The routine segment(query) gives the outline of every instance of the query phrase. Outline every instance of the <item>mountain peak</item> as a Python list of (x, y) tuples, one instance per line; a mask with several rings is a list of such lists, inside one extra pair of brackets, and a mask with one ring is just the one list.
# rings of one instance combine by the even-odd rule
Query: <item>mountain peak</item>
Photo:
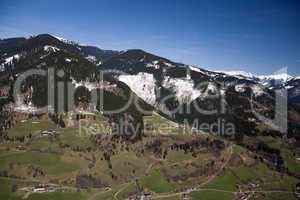
[(54, 37), (62, 42), (69, 44), (74, 45), (87, 46), (83, 44), (81, 44), (78, 42), (77, 42), (70, 40), (57, 36), (52, 36)]

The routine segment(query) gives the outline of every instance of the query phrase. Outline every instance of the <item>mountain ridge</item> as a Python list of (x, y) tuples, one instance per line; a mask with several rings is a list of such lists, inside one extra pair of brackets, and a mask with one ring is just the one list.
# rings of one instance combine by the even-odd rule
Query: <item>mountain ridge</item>
[[(73, 40), (69, 40), (59, 36), (45, 33), (46, 34), (41, 34), (29, 36), (28, 38), (24, 37), (20, 37), (4, 38), (0, 39), (0, 44), (6, 41), (13, 40), (18, 40), (23, 41), (27, 39), (44, 36), (48, 36), (56, 39), (68, 44), (73, 45), (77, 45), (83, 47), (89, 47), (96, 48), (103, 51), (110, 52), (117, 52), (121, 54), (133, 51), (142, 51), (142, 52), (156, 56), (155, 54), (144, 51), (146, 50), (140, 49), (128, 49), (119, 51), (115, 50), (106, 50), (94, 45), (84, 44), (81, 43)], [(219, 73), (223, 73), (228, 75), (237, 76), (243, 76), (247, 78), (269, 79), (284, 79), (287, 81), (291, 79), (299, 79), (300, 77), (300, 76), (294, 75), (293, 76), (287, 73), (271, 74), (263, 74), (265, 75), (259, 74), (254, 74), (250, 72), (238, 70), (205, 70), (207, 71)], [(192, 66), (200, 70), (206, 68), (203, 66), (199, 67), (199, 66), (191, 64), (187, 65)], [(171, 61), (169, 59), (162, 57), (160, 57), (169, 61)], [(183, 63), (175, 62), (174, 63), (182, 64)]]
[[(139, 49), (133, 49), (125, 51), (110, 52), (94, 49), (89, 52), (77, 43), (58, 39), (48, 34), (44, 34), (29, 38), (21, 44), (17, 43), (7, 50), (0, 45), (0, 49), (1, 59), (0, 63), (5, 70), (0, 73), (11, 75), (17, 78), (16, 74), (23, 72), (28, 69), (37, 68), (46, 69), (52, 65), (56, 70), (63, 69), (67, 74), (66, 81), (72, 80), (72, 83), (79, 85), (89, 85), (88, 90), (97, 89), (98, 72), (107, 69), (111, 71), (122, 71), (124, 75), (109, 75), (109, 80), (117, 78), (115, 81), (120, 81), (124, 83), (140, 98), (148, 104), (154, 107), (169, 116), (169, 119), (182, 123), (183, 119), (187, 119), (191, 122), (196, 119), (204, 122), (213, 123), (217, 118), (221, 116), (229, 120), (229, 122), (240, 122), (241, 133), (256, 129), (255, 127), (258, 122), (252, 120), (256, 118), (254, 114), (247, 111), (251, 109), (251, 101), (253, 98), (258, 105), (262, 104), (259, 109), (263, 114), (274, 115), (274, 101), (275, 94), (273, 88), (263, 85), (255, 78), (250, 79), (246, 77), (234, 76), (195, 67), (195, 66), (174, 62), (166, 58), (149, 53)], [(209, 117), (195, 111), (195, 107), (191, 114), (184, 114), (179, 112), (173, 113), (169, 111), (177, 107), (183, 110), (187, 107), (195, 103), (206, 108), (215, 109), (219, 112), (220, 108), (219, 101), (223, 96), (227, 100), (228, 113), (222, 114), (217, 113)], [(298, 79), (294, 80), (292, 79), (283, 87), (288, 87), (289, 96), (292, 100), (289, 106), (293, 106), (293, 109), (299, 109), (299, 88)], [(31, 83), (27, 84), (28, 90), (33, 84), (37, 91), (44, 92), (41, 82), (37, 83)], [(47, 96), (44, 94), (33, 94), (35, 101), (42, 105), (40, 96)], [(7, 85), (9, 81), (8, 76), (0, 81)], [(211, 101), (210, 96), (220, 94), (219, 98)], [(165, 96), (173, 97), (164, 102)], [(101, 54), (105, 52), (105, 56)]]

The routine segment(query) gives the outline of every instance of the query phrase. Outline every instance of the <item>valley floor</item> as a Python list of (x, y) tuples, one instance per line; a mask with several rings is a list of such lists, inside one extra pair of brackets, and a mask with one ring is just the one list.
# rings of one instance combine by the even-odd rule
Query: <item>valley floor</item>
[[(208, 200), (221, 199), (267, 199), (290, 200), (297, 199), (294, 193), (296, 184), (300, 181), (297, 177), (271, 169), (267, 162), (256, 158), (254, 153), (241, 146), (225, 141), (224, 147), (211, 148), (221, 140), (208, 135), (201, 136), (173, 134), (169, 135), (153, 136), (149, 134), (145, 135), (142, 140), (132, 143), (110, 138), (106, 133), (99, 137), (80, 135), (78, 131), (78, 127), (60, 128), (47, 118), (24, 120), (11, 129), (7, 130), (7, 138), (1, 141), (0, 152), (0, 199), (57, 200), (70, 199), (77, 200), (120, 200), (130, 198), (140, 198), (141, 194), (147, 199), (173, 200), (182, 199)], [(281, 145), (281, 140), (267, 136), (261, 136), (256, 139), (267, 142), (274, 147), (284, 148), (283, 155), (288, 167), (295, 174), (300, 174), (298, 163), (293, 157), (291, 150)], [(191, 144), (197, 140), (201, 145), (186, 149), (184, 144)], [(97, 116), (97, 120), (92, 123), (108, 123), (103, 116)], [(52, 130), (56, 135), (45, 135), (41, 133), (45, 130)], [(166, 119), (154, 117), (155, 123), (160, 123)]]

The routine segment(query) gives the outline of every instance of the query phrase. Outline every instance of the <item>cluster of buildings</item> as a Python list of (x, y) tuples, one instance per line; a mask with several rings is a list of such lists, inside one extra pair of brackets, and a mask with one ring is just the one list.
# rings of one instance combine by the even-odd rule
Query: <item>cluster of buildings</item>
[(32, 193), (45, 193), (54, 192), (55, 190), (56, 189), (52, 186), (47, 184), (40, 184), (34, 187), (27, 187), (21, 188), (18, 190)]
[(150, 200), (152, 196), (151, 192), (143, 192), (140, 194), (131, 195), (131, 196), (126, 199), (128, 200)]
[(42, 130), (40, 133), (41, 136), (53, 137), (58, 133), (54, 130)]
[(56, 190), (51, 186), (45, 185), (47, 186), (41, 186), (33, 188), (33, 192), (36, 193), (42, 193), (49, 192), (53, 192)]

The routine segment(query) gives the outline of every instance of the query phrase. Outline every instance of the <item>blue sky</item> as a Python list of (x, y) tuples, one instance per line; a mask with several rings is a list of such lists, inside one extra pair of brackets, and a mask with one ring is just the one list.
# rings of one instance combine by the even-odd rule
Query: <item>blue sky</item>
[(287, 67), (290, 74), (295, 75), (300, 75), (300, 1), (296, 0), (247, 0), (226, 1), (204, 0), (101, 0), (96, 1), (54, 0), (18, 0), (1, 0), (0, 5), (0, 38), (34, 35), (42, 33), (48, 33), (87, 44), (95, 45), (101, 48), (121, 50), (139, 48), (170, 59), (176, 61), (216, 70), (243, 70), (258, 74), (269, 74), (283, 67)]

